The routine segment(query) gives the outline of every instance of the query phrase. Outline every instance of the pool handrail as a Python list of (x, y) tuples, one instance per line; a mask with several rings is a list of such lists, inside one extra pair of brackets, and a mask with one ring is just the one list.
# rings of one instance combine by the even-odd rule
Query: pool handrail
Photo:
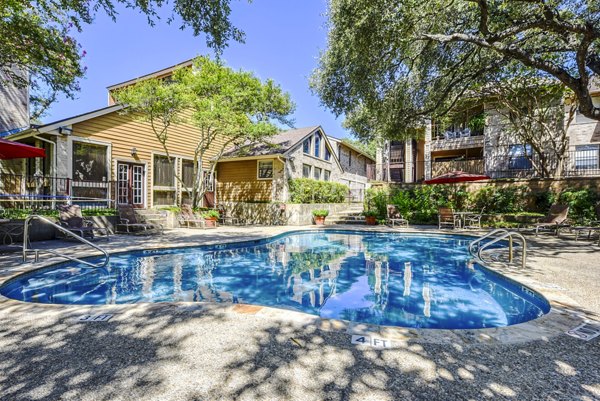
[[(521, 265), (522, 269), (526, 267), (527, 250), (527, 243), (525, 237), (520, 233), (503, 229), (498, 229), (490, 232), (485, 235), (478, 238), (469, 244), (469, 250), (472, 255), (477, 257), (479, 260), (483, 260), (482, 255), (483, 250), (500, 241), (508, 239), (509, 243), (509, 263), (513, 263), (514, 256), (513, 237), (517, 237), (521, 242), (522, 250)], [(486, 238), (492, 237), (493, 235), (499, 233), (503, 234), (478, 247), (476, 256), (473, 251), (473, 246)]]
[[(34, 252), (34, 262), (39, 262), (39, 255), (40, 251), (47, 252), (60, 257), (96, 268), (102, 268), (107, 266), (110, 260), (110, 256), (105, 250), (82, 237), (59, 225), (45, 217), (38, 215), (30, 215), (24, 221), (22, 260), (24, 264), (27, 260), (27, 254), (30, 252)], [(45, 223), (50, 225), (69, 236), (85, 244), (86, 244), (99, 251), (104, 255), (104, 261), (101, 263), (95, 264), (48, 249), (38, 249), (30, 248), (29, 233), (29, 225), (32, 220), (40, 220)]]

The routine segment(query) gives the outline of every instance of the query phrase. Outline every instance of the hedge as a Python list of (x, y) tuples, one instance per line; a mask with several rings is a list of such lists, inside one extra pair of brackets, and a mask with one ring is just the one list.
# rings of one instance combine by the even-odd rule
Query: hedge
[(320, 181), (312, 179), (302, 178), (292, 179), (289, 182), (290, 199), (292, 203), (340, 203), (344, 202), (349, 191), (348, 186), (342, 184), (326, 181)]

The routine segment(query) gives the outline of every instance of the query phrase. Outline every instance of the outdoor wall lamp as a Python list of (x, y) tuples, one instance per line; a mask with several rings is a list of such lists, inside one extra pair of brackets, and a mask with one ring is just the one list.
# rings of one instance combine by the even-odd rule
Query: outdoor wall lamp
[(137, 155), (137, 149), (138, 148), (134, 147), (131, 149), (131, 153), (132, 157), (136, 157)]

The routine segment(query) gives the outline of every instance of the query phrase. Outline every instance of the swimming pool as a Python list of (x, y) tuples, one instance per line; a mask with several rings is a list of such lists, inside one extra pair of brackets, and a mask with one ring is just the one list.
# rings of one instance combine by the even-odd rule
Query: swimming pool
[(6, 297), (29, 302), (63, 304), (115, 304), (182, 301), (243, 303), (295, 310), (319, 316), (382, 325), (424, 328), (468, 329), (506, 326), (528, 321), (541, 316), (550, 310), (549, 304), (542, 296), (519, 284), (474, 262), (466, 247), (472, 238), (453, 235), (403, 234), (337, 230), (289, 232), (269, 239), (231, 244), (160, 250), (143, 250), (112, 255), (108, 269), (98, 269), (71, 262), (51, 266), (18, 276), (1, 286), (0, 293)]

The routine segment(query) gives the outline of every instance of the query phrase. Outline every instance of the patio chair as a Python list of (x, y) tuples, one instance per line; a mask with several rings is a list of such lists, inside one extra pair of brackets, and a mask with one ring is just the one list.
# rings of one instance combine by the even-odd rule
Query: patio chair
[(535, 235), (538, 235), (540, 229), (544, 230), (544, 229), (552, 231), (558, 236), (560, 228), (568, 227), (571, 225), (567, 222), (569, 207), (568, 205), (560, 205), (556, 204), (551, 206), (550, 210), (547, 216), (543, 218), (541, 222), (534, 224), (535, 230)]
[(438, 209), (438, 228), (442, 230), (442, 227), (460, 228), (460, 219), (458, 215), (454, 214), (454, 212), (451, 208), (443, 207)]
[(59, 212), (59, 225), (76, 234), (83, 238), (87, 237), (94, 238), (96, 232), (103, 234), (108, 241), (109, 239), (109, 232), (108, 228), (97, 226), (91, 221), (85, 219), (82, 215), (81, 209), (79, 205), (58, 205), (57, 208)]
[[(203, 217), (199, 216), (195, 213), (190, 205), (186, 204), (181, 204), (181, 211), (179, 215), (179, 221), (180, 225), (189, 228), (209, 228), (209, 227), (206, 223), (206, 221)], [(210, 227), (211, 228), (216, 228), (216, 225)]]
[(479, 214), (475, 213), (471, 214), (468, 214), (464, 216), (464, 228), (467, 229), (480, 229), (481, 227), (481, 219), (483, 215), (485, 208), (486, 207), (483, 207), (480, 212)]
[(225, 205), (221, 204), (217, 204), (217, 210), (219, 213), (219, 223), (225, 225), (246, 225), (247, 223), (246, 219), (230, 216), (228, 211)]
[(470, 128), (465, 128), (461, 133), (461, 137), (469, 137), (471, 136), (471, 132)]
[(577, 241), (581, 233), (587, 231), (587, 238), (590, 239), (593, 232), (598, 232), (599, 236), (598, 243), (600, 246), (600, 204), (595, 207), (595, 211), (597, 220), (591, 221), (588, 225), (584, 226), (571, 227), (571, 230), (576, 232), (576, 236), (575, 240)]
[(404, 219), (395, 205), (387, 205), (387, 219), (386, 223), (388, 224), (391, 223), (393, 228), (397, 224), (401, 226), (401, 227), (405, 227), (408, 228), (409, 223), (407, 219)]
[(120, 220), (118, 226), (124, 227), (126, 233), (141, 234), (151, 234), (158, 233), (162, 234), (164, 230), (161, 224), (145, 222), (142, 217), (136, 214), (132, 205), (122, 204), (117, 206)]

